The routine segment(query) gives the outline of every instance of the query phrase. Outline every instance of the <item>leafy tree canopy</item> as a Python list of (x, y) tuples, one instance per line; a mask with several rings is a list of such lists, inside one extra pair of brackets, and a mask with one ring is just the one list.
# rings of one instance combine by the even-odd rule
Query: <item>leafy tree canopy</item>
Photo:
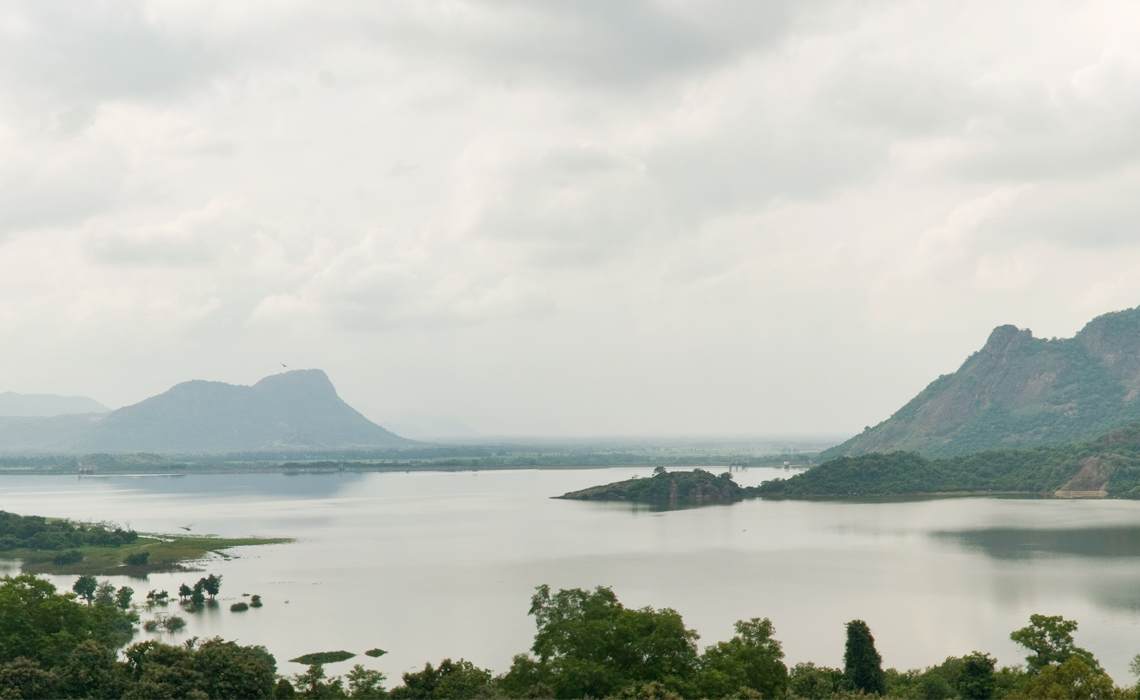
[(133, 627), (126, 613), (115, 605), (80, 605), (71, 594), (59, 594), (53, 584), (28, 573), (14, 577), (6, 576), (0, 580), (0, 618), (3, 622), (3, 632), (0, 636), (0, 664), (23, 657), (48, 668), (64, 662), (84, 640), (90, 640), (108, 649), (116, 649), (129, 641)]
[(1045, 616), (1033, 613), (1030, 617), (1030, 625), (1013, 632), (1010, 637), (1013, 641), (1032, 652), (1026, 659), (1029, 672), (1034, 674), (1051, 665), (1062, 664), (1074, 657), (1078, 658), (1090, 669), (1098, 673), (1104, 672), (1091, 653), (1075, 645), (1072, 635), (1077, 629), (1077, 622), (1073, 620), (1066, 620), (1061, 616)]
[(865, 621), (854, 620), (846, 624), (847, 638), (844, 659), (845, 666), (844, 673), (845, 678), (856, 689), (868, 693), (887, 694), (881, 657), (875, 648), (874, 639)]

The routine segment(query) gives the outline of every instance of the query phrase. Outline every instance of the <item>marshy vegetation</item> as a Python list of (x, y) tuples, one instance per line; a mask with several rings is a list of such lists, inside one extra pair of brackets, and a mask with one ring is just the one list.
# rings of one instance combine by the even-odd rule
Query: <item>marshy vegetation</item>
[(140, 533), (113, 523), (75, 523), (65, 520), (53, 520), (39, 516), (23, 516), (0, 511), (0, 552), (6, 558), (20, 560), (22, 571), (30, 573), (112, 575), (144, 576), (149, 573), (186, 570), (184, 564), (235, 547), (286, 543), (291, 542), (291, 538), (225, 538), (205, 536), (186, 536)]

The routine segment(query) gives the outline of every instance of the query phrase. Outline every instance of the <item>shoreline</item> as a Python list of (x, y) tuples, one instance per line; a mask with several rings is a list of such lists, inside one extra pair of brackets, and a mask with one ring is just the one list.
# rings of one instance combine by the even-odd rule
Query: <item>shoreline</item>
[[(198, 571), (191, 565), (211, 553), (216, 553), (228, 559), (239, 555), (223, 553), (223, 550), (239, 547), (292, 543), (295, 538), (264, 538), (260, 537), (226, 538), (207, 536), (183, 536), (160, 533), (140, 533), (139, 539), (131, 544), (117, 547), (89, 546), (63, 550), (34, 550), (23, 548), (0, 552), (0, 560), (17, 563), (21, 573), (64, 575), (92, 575), (103, 576), (120, 575), (144, 579), (151, 573), (164, 573), (182, 571)], [(52, 560), (63, 551), (81, 551), (85, 559), (71, 564), (57, 564)], [(124, 563), (125, 556), (146, 552), (153, 560), (144, 565), (131, 565)]]

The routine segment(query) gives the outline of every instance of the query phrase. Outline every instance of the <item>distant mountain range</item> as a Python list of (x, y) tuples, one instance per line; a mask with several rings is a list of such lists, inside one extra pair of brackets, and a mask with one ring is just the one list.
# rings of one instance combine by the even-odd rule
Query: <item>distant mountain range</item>
[(292, 371), (264, 378), (250, 387), (198, 380), (181, 383), (162, 394), (101, 416), (88, 414), (42, 418), (0, 418), (0, 450), (33, 448), (91, 452), (220, 452), (289, 449), (294, 450), (357, 447), (396, 447), (416, 444), (373, 423), (341, 400), (326, 374), (318, 369)]
[(47, 394), (21, 394), (9, 391), (0, 393), (0, 417), (46, 417), (70, 414), (104, 413), (112, 410), (89, 397), (73, 396), (63, 396)]
[(1031, 332), (1008, 324), (994, 329), (984, 347), (970, 356), (955, 373), (939, 377), (885, 421), (820, 454), (823, 459), (899, 450), (916, 451), (930, 458), (963, 455), (989, 449), (1058, 445), (1102, 434), (1140, 420), (1140, 307), (1096, 317), (1071, 339), (1035, 339)]

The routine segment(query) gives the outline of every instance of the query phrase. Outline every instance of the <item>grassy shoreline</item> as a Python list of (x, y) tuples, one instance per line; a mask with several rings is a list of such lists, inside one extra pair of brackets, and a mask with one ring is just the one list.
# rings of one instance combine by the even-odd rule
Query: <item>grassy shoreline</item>
[[(61, 552), (19, 548), (0, 553), (0, 558), (20, 562), (21, 572), (66, 575), (90, 574), (99, 576), (120, 575), (144, 578), (151, 573), (179, 571), (195, 571), (191, 564), (211, 553), (216, 553), (228, 558), (236, 556), (222, 551), (236, 547), (291, 543), (293, 538), (226, 538), (207, 536), (188, 536), (151, 533), (142, 533), (137, 541), (117, 547), (89, 546), (76, 548), (84, 555), (83, 560), (73, 564), (57, 564), (52, 561)], [(143, 565), (130, 565), (123, 563), (127, 555), (149, 552), (148, 564)]]

